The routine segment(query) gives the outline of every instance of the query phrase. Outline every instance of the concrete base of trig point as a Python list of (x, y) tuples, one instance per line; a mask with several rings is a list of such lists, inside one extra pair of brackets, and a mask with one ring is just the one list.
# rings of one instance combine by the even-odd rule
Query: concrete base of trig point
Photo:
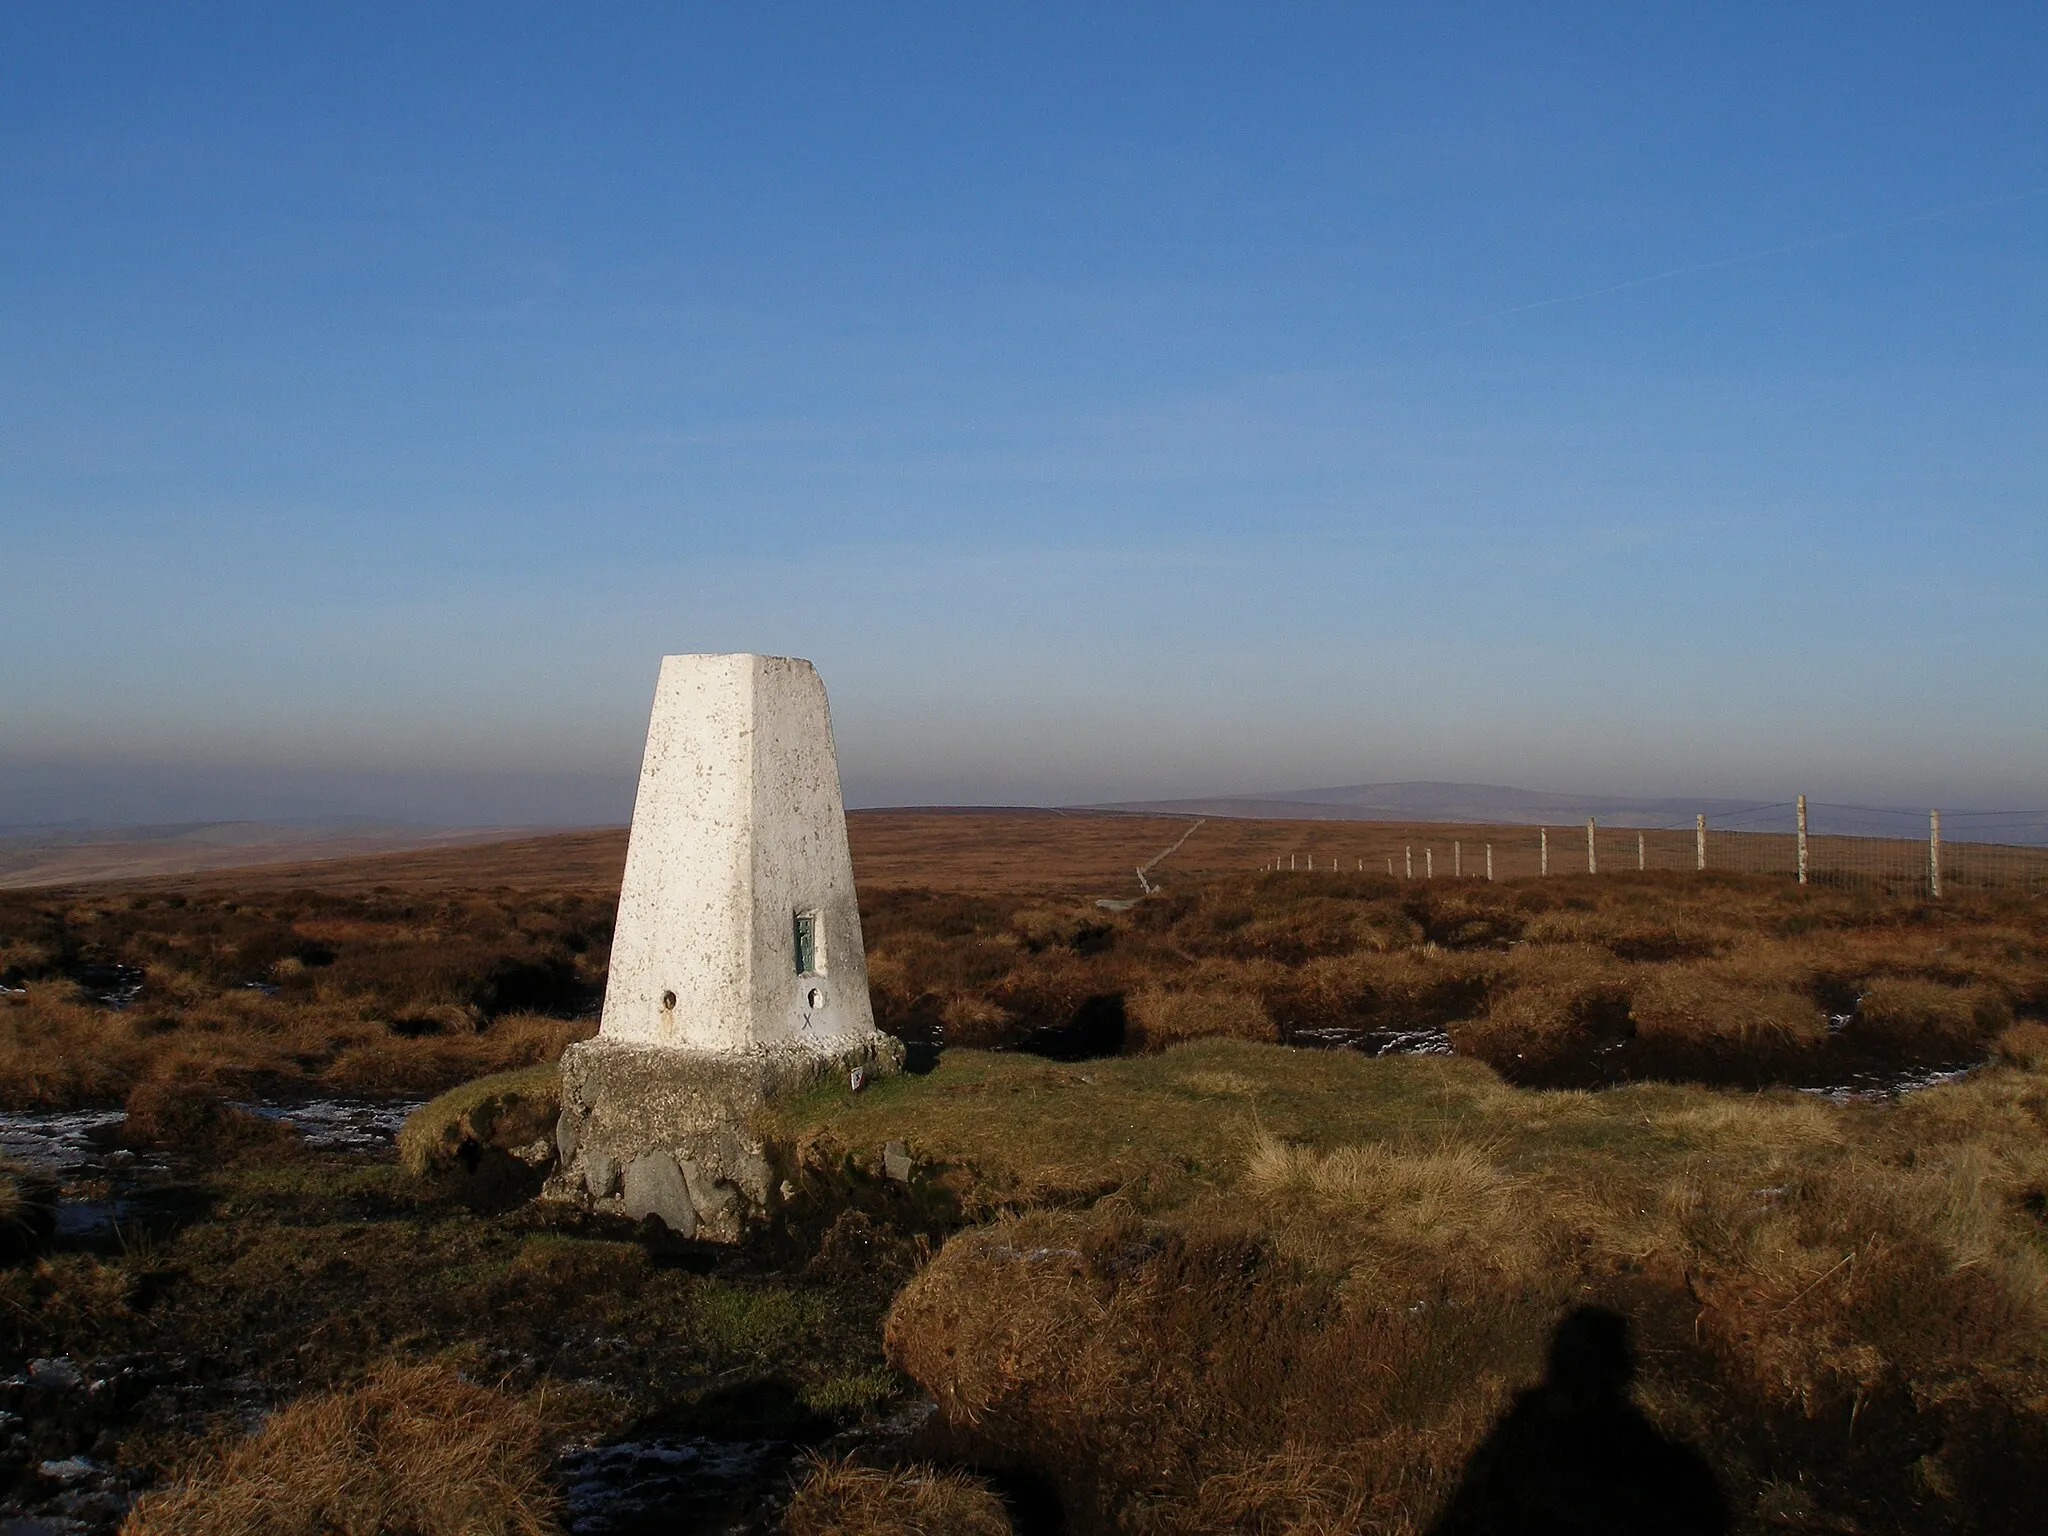
[(557, 1171), (547, 1194), (638, 1219), (652, 1214), (681, 1235), (731, 1242), (775, 1206), (781, 1176), (760, 1124), (767, 1105), (822, 1081), (901, 1070), (903, 1047), (874, 1028), (829, 716), (822, 684), (808, 662), (749, 654), (665, 657), (657, 687), (633, 821), (599, 1036), (564, 1052)]
[(753, 1221), (773, 1211), (787, 1170), (760, 1128), (760, 1113), (775, 1100), (796, 1095), (828, 1078), (846, 1087), (855, 1068), (872, 1077), (902, 1069), (902, 1044), (879, 1033), (834, 1052), (712, 1053), (593, 1040), (570, 1047), (562, 1061), (562, 1114), (557, 1133), (560, 1171), (550, 1185), (549, 1194), (637, 1220), (652, 1214), (681, 1236), (735, 1242)]

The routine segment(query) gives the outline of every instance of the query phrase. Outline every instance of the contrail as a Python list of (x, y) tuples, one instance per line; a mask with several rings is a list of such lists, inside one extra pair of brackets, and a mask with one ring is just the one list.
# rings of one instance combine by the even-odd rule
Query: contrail
[(2037, 189), (1954, 205), (1889, 221), (1837, 231), (1734, 256), (1682, 266), (1580, 292), (1534, 301), (1399, 335), (1380, 344), (1386, 346), (1442, 334), (1538, 310), (1572, 304), (1686, 276), (1737, 266), (1791, 253), (1815, 249), (1846, 240), (1898, 230), (1988, 208), (2005, 206), (2048, 196), (2048, 188)]

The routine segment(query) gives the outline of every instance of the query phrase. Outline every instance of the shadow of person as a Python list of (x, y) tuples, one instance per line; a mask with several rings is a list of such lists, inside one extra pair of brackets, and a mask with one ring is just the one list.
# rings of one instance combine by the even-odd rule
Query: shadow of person
[(1546, 1379), (1521, 1393), (1468, 1461), (1453, 1494), (1430, 1531), (1430, 1536), (1616, 1536), (1624, 1533), (1669, 1533), (1673, 1536), (1719, 1536), (1731, 1527), (1725, 1497), (1711, 1468), (1697, 1452), (1660, 1434), (1628, 1396), (1636, 1365), (1627, 1320), (1613, 1311), (1588, 1305), (1565, 1316), (1553, 1336)]

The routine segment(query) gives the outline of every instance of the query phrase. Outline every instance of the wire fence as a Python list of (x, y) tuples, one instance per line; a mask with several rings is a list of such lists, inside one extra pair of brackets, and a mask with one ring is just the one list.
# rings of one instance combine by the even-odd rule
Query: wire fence
[[(1381, 828), (1347, 835), (1326, 824), (1314, 838), (1293, 838), (1262, 867), (1301, 872), (1373, 872), (1405, 879), (1502, 880), (1575, 874), (1706, 871), (1788, 876), (1802, 883), (1833, 887), (1864, 886), (1901, 894), (1944, 894), (1986, 888), (2048, 894), (2048, 814), (2023, 812), (1902, 812), (1881, 808), (1808, 803), (1803, 799), (1695, 817), (1691, 825), (1631, 826), (1601, 825), (1595, 817), (1575, 825)], [(1847, 823), (1859, 831), (1819, 831), (1817, 827)]]

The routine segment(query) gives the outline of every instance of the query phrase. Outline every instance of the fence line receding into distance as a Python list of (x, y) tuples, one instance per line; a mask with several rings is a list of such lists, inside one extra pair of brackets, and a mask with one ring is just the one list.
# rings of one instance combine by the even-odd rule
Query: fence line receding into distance
[[(1882, 808), (1810, 803), (1803, 797), (1716, 816), (1696, 815), (1690, 825), (1604, 826), (1591, 816), (1583, 823), (1583, 851), (1577, 851), (1579, 828), (1559, 826), (1463, 828), (1435, 843), (1405, 828), (1392, 844), (1371, 839), (1367, 823), (1352, 837), (1323, 824), (1313, 834), (1317, 846), (1277, 855), (1262, 867), (1271, 870), (1380, 873), (1406, 879), (1484, 880), (1639, 871), (1708, 871), (1789, 876), (1801, 883), (1830, 886), (1857, 884), (1937, 896), (1956, 891), (1996, 888), (2048, 893), (2048, 815), (2034, 812), (1901, 812)], [(1447, 876), (1436, 871), (1435, 851), (1448, 842)], [(1850, 822), (1860, 830), (1827, 831)]]

